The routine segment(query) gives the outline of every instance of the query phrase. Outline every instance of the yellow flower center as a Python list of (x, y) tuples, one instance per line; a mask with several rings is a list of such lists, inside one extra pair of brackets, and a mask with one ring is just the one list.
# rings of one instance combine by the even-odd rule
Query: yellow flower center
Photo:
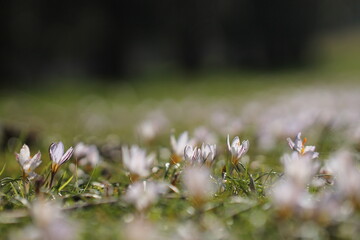
[(305, 152), (305, 143), (307, 142), (307, 138), (305, 137), (302, 142), (302, 146), (300, 154), (301, 152), (302, 156)]

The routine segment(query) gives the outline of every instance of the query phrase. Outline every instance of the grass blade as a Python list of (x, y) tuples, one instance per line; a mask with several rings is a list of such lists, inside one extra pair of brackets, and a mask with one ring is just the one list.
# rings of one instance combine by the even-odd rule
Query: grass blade
[(5, 163), (1, 171), (0, 172), (0, 176), (1, 176), (5, 169), (6, 165), (6, 163)]
[(59, 193), (61, 191), (70, 183), (74, 176), (72, 176), (58, 189)]

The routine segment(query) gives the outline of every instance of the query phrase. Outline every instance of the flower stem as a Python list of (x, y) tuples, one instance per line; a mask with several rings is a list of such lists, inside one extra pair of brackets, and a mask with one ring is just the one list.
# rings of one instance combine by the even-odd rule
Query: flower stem
[(53, 182), (55, 174), (57, 174), (55, 172), (51, 172), (51, 175), (49, 185), (49, 189), (53, 188), (52, 187)]

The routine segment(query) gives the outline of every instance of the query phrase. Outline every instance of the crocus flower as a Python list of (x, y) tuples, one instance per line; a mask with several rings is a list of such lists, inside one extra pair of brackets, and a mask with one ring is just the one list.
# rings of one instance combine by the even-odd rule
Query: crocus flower
[(313, 159), (317, 158), (319, 156), (319, 152), (315, 152), (315, 146), (305, 146), (306, 141), (307, 143), (307, 138), (301, 139), (301, 132), (299, 132), (295, 138), (294, 141), (290, 138), (287, 138), (288, 144), (293, 151), (297, 152), (301, 155), (307, 155), (311, 157)]
[(24, 178), (28, 178), (29, 180), (33, 179), (36, 175), (34, 171), (34, 169), (38, 167), (41, 163), (41, 159), (40, 161), (41, 155), (40, 151), (32, 157), (30, 155), (30, 151), (29, 147), (25, 144), (21, 147), (20, 153), (16, 153), (15, 152), (16, 158), (22, 169)]
[(208, 166), (210, 166), (213, 162), (215, 158), (216, 154), (216, 144), (207, 144), (203, 143), (201, 147), (201, 152), (203, 163), (204, 163)]
[(211, 166), (214, 160), (216, 153), (216, 144), (212, 145), (203, 143), (201, 147), (202, 148), (194, 147), (187, 145), (184, 150), (184, 157), (186, 161), (192, 165), (193, 165), (197, 164), (201, 166), (204, 164), (207, 166)]
[(193, 147), (189, 145), (187, 145), (184, 150), (184, 158), (188, 164), (193, 165), (196, 164), (194, 163), (201, 164), (201, 150), (197, 147)]
[(176, 140), (174, 135), (173, 134), (170, 136), (170, 140), (172, 148), (173, 153), (171, 159), (173, 164), (174, 163), (179, 163), (182, 159), (184, 155), (184, 150), (187, 144), (188, 145), (193, 145), (193, 140), (190, 140), (188, 134), (188, 132), (184, 132), (179, 136), (178, 140)]
[(156, 155), (152, 154), (146, 155), (146, 150), (142, 149), (136, 145), (132, 145), (130, 149), (126, 146), (122, 146), (122, 153), (123, 163), (125, 167), (130, 173), (130, 177), (132, 181), (136, 181), (137, 180), (141, 177), (142, 178), (148, 177), (150, 173), (150, 169), (153, 164)]
[(230, 151), (231, 155), (231, 159), (232, 163), (236, 165), (242, 156), (247, 153), (247, 152), (249, 148), (249, 142), (248, 140), (244, 140), (240, 145), (240, 140), (238, 136), (236, 136), (233, 140), (231, 144), (230, 143), (230, 139), (228, 134), (227, 138), (227, 142), (228, 150)]
[(63, 164), (68, 160), (69, 160), (73, 153), (73, 147), (71, 147), (64, 153), (64, 146), (62, 142), (60, 141), (61, 142), (51, 144), (49, 149), (50, 157), (52, 161), (51, 172), (54, 174), (58, 171), (59, 167)]
[(59, 143), (53, 143), (51, 144), (49, 149), (50, 157), (52, 161), (51, 170), (51, 177), (49, 185), (50, 189), (51, 188), (55, 174), (56, 174), (60, 166), (66, 162), (68, 160), (69, 160), (73, 153), (73, 148), (71, 147), (64, 153), (64, 146), (62, 142), (57, 142)]

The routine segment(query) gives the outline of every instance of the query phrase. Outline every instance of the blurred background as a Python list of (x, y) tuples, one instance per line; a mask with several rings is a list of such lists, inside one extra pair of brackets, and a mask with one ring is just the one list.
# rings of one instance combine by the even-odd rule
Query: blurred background
[[(327, 47), (329, 42), (338, 49), (338, 53), (345, 58), (343, 52), (354, 56), (354, 48), (359, 49), (360, 4), (359, 0), (288, 0), (229, 0), (225, 1), (205, 0), (169, 0), (148, 1), (144, 0), (126, 1), (64, 1), (58, 2), (37, 0), (32, 1), (6, 0), (1, 2), (1, 70), (2, 88), (48, 83), (50, 81), (68, 80), (73, 81), (130, 81), (131, 77), (147, 76), (152, 74), (173, 73), (190, 74), (217, 71), (253, 71), (258, 72), (288, 69), (300, 69), (317, 67), (331, 58), (331, 48)], [(356, 56), (345, 64), (355, 66), (360, 58)]]
[[(102, 146), (110, 143), (151, 142), (159, 138), (164, 145), (168, 144), (169, 133), (187, 131), (193, 135), (214, 131), (223, 143), (227, 134), (253, 136), (259, 139), (259, 146), (268, 149), (300, 131), (314, 132), (314, 124), (333, 126), (332, 122), (342, 122), (336, 126), (346, 126), (355, 139), (360, 138), (359, 120), (354, 115), (358, 108), (358, 85), (360, 74), (360, 0), (272, 0), (237, 0), (217, 1), (213, 0), (103, 1), (64, 1), (58, 2), (39, 0), (30, 1), (4, 0), (1, 5), (0, 99), (0, 150), (10, 152), (9, 161), (13, 161), (13, 152), (19, 148), (23, 141), (33, 146), (41, 146), (46, 149), (50, 142), (62, 140), (69, 144), (84, 141)], [(339, 108), (346, 113), (339, 114)]]

